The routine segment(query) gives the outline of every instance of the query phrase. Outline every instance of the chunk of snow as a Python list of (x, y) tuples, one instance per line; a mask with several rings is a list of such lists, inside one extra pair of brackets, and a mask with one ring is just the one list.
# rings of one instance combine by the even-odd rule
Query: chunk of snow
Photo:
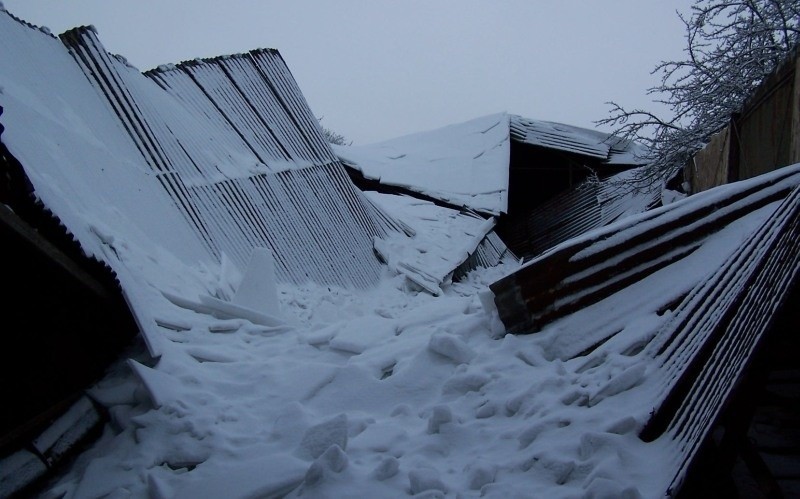
[(257, 311), (269, 316), (277, 318), (281, 316), (278, 300), (275, 272), (274, 256), (271, 251), (265, 248), (253, 248), (248, 266), (232, 300), (234, 304)]
[(428, 426), (427, 431), (431, 434), (439, 433), (442, 425), (449, 423), (453, 420), (452, 412), (449, 406), (443, 405), (434, 407), (431, 415), (428, 420)]
[(378, 466), (373, 471), (371, 475), (374, 478), (379, 481), (387, 480), (397, 475), (399, 468), (399, 462), (397, 458), (390, 456), (382, 459)]
[(306, 431), (295, 453), (298, 457), (309, 459), (316, 459), (319, 457), (332, 446), (336, 445), (341, 449), (346, 449), (348, 441), (347, 427), (348, 421), (346, 414), (341, 414), (328, 420), (311, 427)]
[(410, 490), (412, 494), (418, 494), (430, 490), (434, 490), (446, 493), (448, 489), (441, 480), (438, 473), (435, 470), (423, 468), (425, 469), (416, 469), (409, 472), (408, 476), (409, 478)]
[(463, 364), (468, 363), (474, 358), (476, 354), (463, 340), (456, 336), (448, 333), (438, 332), (431, 336), (427, 347), (433, 352), (443, 356), (457, 363)]

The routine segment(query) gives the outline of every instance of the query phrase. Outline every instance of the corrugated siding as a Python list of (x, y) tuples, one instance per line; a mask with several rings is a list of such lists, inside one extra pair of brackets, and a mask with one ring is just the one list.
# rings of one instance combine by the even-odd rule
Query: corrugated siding
[(321, 135), (320, 129), (280, 55), (273, 51), (260, 50), (248, 54), (190, 62), (148, 73), (149, 79), (104, 50), (92, 29), (78, 28), (60, 36), (92, 84), (103, 95), (168, 193), (215, 258), (224, 253), (243, 269), (254, 247), (268, 247), (275, 253), (278, 279), (299, 284), (308, 280), (360, 288), (377, 282), (381, 266), (372, 251), (372, 239), (398, 227), (390, 220), (380, 215), (353, 185)]
[(493, 229), (482, 239), (480, 243), (464, 262), (455, 269), (453, 275), (453, 280), (458, 281), (465, 277), (469, 272), (478, 268), (488, 268), (498, 265), (504, 258), (515, 259), (517, 258), (509, 249), (496, 233)]
[(656, 341), (647, 346), (658, 364), (653, 391), (660, 399), (641, 435), (646, 442), (659, 437), (669, 442), (676, 459), (670, 459), (672, 479), (667, 490), (677, 491), (685, 479), (691, 465), (726, 405), (726, 401), (743, 375), (771, 324), (771, 320), (795, 282), (800, 270), (800, 188), (794, 188), (773, 215), (708, 279), (698, 285), (674, 312), (674, 318), (659, 333)]
[(604, 141), (603, 137), (593, 135), (589, 130), (590, 136), (584, 133), (580, 133), (576, 128), (565, 125), (523, 118), (515, 115), (510, 121), (511, 136), (514, 140), (525, 143), (592, 157), (605, 160), (609, 158), (610, 148)]
[(660, 189), (655, 186), (642, 186), (636, 189), (634, 184), (628, 184), (613, 177), (603, 182), (587, 182), (560, 194), (529, 212), (506, 220), (502, 232), (508, 245), (517, 255), (528, 258), (535, 256), (563, 242), (596, 228), (608, 225), (623, 216), (645, 211), (656, 204), (660, 198)]
[(784, 169), (759, 183), (742, 185), (723, 196), (711, 197), (707, 203), (698, 202), (672, 205), (623, 221), (611, 228), (573, 239), (538, 257), (521, 269), (490, 286), (502, 320), (510, 332), (527, 333), (536, 332), (549, 323), (599, 301), (694, 251), (708, 236), (739, 217), (771, 202), (785, 197), (790, 189), (800, 183), (800, 174), (797, 167)]

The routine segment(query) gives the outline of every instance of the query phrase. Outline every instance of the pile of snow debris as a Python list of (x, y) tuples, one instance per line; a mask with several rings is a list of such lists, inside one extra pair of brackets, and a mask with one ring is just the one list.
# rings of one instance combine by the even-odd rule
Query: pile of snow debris
[[(647, 372), (640, 354), (623, 354), (627, 345), (607, 345), (602, 363), (577, 355), (564, 339), (592, 335), (593, 324), (624, 304), (653, 293), (676, 294), (718, 266), (775, 208), (774, 202), (708, 239), (694, 255), (580, 313), (565, 317), (534, 335), (496, 337), (479, 298), (488, 285), (519, 266), (512, 263), (474, 271), (438, 296), (409, 290), (403, 276), (387, 274), (377, 288), (359, 291), (313, 285), (279, 285), (271, 325), (207, 313), (176, 297), (238, 289), (241, 277), (222, 267), (198, 271), (152, 256), (136, 255), (135, 245), (117, 239), (120, 257), (135, 274), (152, 277), (165, 267), (204, 285), (192, 288), (187, 278), (169, 293), (141, 293), (160, 330), (150, 338), (150, 350), (161, 353), (156, 360), (141, 349), (127, 365), (121, 364), (89, 393), (107, 408), (112, 419), (103, 436), (50, 489), (45, 497), (274, 497), (396, 497), (414, 493), (430, 497), (646, 497), (662, 493), (665, 485), (656, 470), (671, 454), (661, 441), (645, 443), (637, 436), (649, 412), (640, 403), (648, 398)], [(617, 315), (629, 341), (671, 317), (641, 307)]]

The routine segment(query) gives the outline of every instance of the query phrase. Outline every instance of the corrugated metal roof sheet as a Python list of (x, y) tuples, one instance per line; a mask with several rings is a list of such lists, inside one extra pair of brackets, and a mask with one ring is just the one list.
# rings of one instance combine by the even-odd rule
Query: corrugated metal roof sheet
[(709, 191), (710, 195), (699, 194), (667, 206), (625, 219), (609, 226), (569, 240), (534, 259), (513, 274), (491, 285), (504, 323), (511, 332), (535, 332), (547, 323), (600, 300), (693, 251), (708, 236), (744, 214), (786, 196), (789, 190), (800, 183), (800, 166), (794, 166), (755, 182), (734, 184), (723, 190)]
[(606, 161), (610, 164), (635, 166), (645, 163), (644, 157), (645, 149), (636, 143), (618, 138), (606, 133), (559, 123), (525, 118), (517, 115), (512, 115), (510, 119), (510, 132), (513, 140), (524, 143), (595, 158)]
[(598, 131), (501, 113), (477, 118), (469, 121), (364, 146), (340, 146), (333, 148), (347, 166), (361, 172), (365, 178), (437, 199), (452, 205), (464, 207), (489, 215), (499, 215), (508, 211), (509, 172), (513, 152), (512, 143), (526, 144), (583, 156), (604, 164), (621, 168), (644, 164), (645, 150), (639, 145)]
[(90, 82), (104, 98), (181, 212), (211, 253), (218, 259), (224, 252), (243, 269), (254, 247), (268, 247), (275, 253), (278, 279), (292, 282), (314, 281), (349, 286), (367, 286), (377, 281), (381, 267), (372, 250), (372, 239), (398, 227), (385, 217), (381, 217), (351, 182), (322, 136), (321, 130), (280, 55), (274, 50), (258, 50), (246, 54), (189, 62), (148, 72), (149, 80), (122, 60), (107, 53), (91, 28), (76, 28), (60, 37)]
[(376, 241), (376, 251), (395, 269), (410, 280), (434, 295), (440, 294), (443, 287), (460, 278), (474, 268), (495, 266), (505, 257), (514, 257), (494, 232), (495, 219), (491, 218), (487, 220), (473, 213), (443, 207), (430, 202), (407, 196), (366, 192), (367, 196), (396, 219), (406, 223), (412, 233), (411, 238), (400, 235)]
[[(629, 374), (638, 373), (635, 385), (643, 385), (636, 395), (644, 425), (638, 437), (645, 442), (657, 441), (659, 452), (671, 455), (658, 474), (658, 492), (672, 495), (679, 489), (689, 469), (770, 326), (773, 317), (800, 274), (800, 164), (749, 180), (713, 189), (569, 241), (491, 285), (500, 319), (511, 332), (535, 332), (545, 325), (550, 338), (546, 343), (563, 359), (582, 359), (580, 370), (589, 370), (618, 356), (631, 360)], [(601, 402), (604, 397), (602, 388), (584, 402), (590, 406)], [(645, 307), (635, 313), (631, 307)]]
[(605, 226), (623, 217), (643, 212), (660, 202), (661, 186), (629, 179), (637, 172), (632, 170), (612, 176), (602, 181), (593, 181), (585, 182), (556, 196), (528, 213), (519, 214), (504, 220), (502, 232), (510, 248), (520, 256), (528, 258), (533, 257), (563, 242), (596, 228)]

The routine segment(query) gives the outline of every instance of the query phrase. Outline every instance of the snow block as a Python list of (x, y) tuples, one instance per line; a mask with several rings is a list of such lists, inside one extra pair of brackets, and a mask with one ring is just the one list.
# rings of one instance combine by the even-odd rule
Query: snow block
[(449, 423), (453, 420), (452, 411), (448, 406), (442, 405), (433, 408), (433, 412), (428, 421), (428, 426), (427, 430), (429, 434), (435, 434), (440, 432), (440, 429), (443, 424)]
[(128, 359), (128, 364), (136, 376), (143, 384), (152, 403), (155, 408), (159, 408), (169, 401), (180, 399), (181, 388), (178, 380), (163, 372), (145, 366), (132, 359)]
[(295, 453), (296, 456), (305, 459), (317, 459), (333, 445), (338, 445), (340, 449), (345, 450), (347, 446), (348, 438), (347, 433), (348, 419), (346, 414), (341, 414), (337, 416), (317, 425), (313, 426), (306, 431)]
[(306, 472), (307, 465), (303, 462), (285, 454), (278, 454), (237, 464), (233, 466), (219, 467), (195, 481), (189, 481), (174, 494), (173, 499), (195, 499), (201, 497), (211, 499), (217, 499), (272, 498), (283, 497), (301, 483)]
[(436, 333), (431, 336), (428, 346), (429, 350), (445, 357), (457, 363), (462, 364), (467, 363), (475, 357), (476, 353), (458, 337), (447, 333)]
[(270, 250), (265, 248), (254, 248), (251, 254), (249, 263), (242, 280), (232, 300), (234, 304), (263, 313), (269, 316), (280, 317), (280, 311), (276, 284), (274, 256)]
[(385, 481), (395, 476), (399, 470), (399, 461), (394, 457), (388, 457), (383, 459), (379, 465), (372, 471), (372, 477), (379, 481)]
[(440, 479), (438, 473), (432, 469), (418, 469), (409, 472), (409, 478), (411, 493), (416, 494), (430, 490), (437, 490), (446, 493), (448, 489)]

